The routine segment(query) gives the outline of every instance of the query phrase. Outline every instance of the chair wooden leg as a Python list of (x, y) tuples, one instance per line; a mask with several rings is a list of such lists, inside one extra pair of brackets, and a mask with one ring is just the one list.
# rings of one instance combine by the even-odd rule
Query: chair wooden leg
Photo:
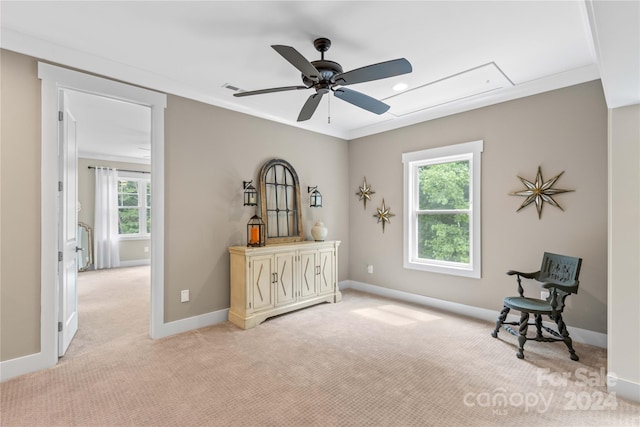
[(537, 338), (543, 338), (542, 331), (542, 315), (538, 314), (536, 314), (535, 317), (535, 322), (537, 330)]
[(555, 320), (558, 327), (558, 331), (562, 336), (563, 340), (566, 345), (568, 349), (570, 354), (570, 358), (575, 361), (580, 360), (574, 349), (572, 345), (572, 340), (569, 335), (565, 322), (564, 322), (560, 313), (556, 313)]
[(525, 312), (521, 312), (520, 324), (519, 325), (518, 347), (518, 351), (516, 354), (519, 359), (524, 359), (524, 351), (523, 347), (527, 339), (526, 337), (528, 326), (529, 317), (529, 313)]
[(505, 306), (502, 310), (497, 321), (496, 322), (496, 326), (493, 332), (491, 333), (492, 337), (497, 338), (499, 330), (506, 318), (510, 310), (510, 308)]

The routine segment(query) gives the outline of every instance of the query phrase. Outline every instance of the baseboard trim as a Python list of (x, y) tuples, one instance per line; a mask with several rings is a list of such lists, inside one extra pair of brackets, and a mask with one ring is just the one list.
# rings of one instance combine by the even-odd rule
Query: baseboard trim
[(624, 380), (619, 378), (614, 375), (608, 374), (607, 377), (608, 392), (615, 392), (617, 397), (622, 397), (622, 398), (636, 402), (640, 402), (640, 384), (630, 381)]
[(131, 267), (136, 266), (149, 265), (151, 264), (151, 260), (147, 258), (148, 259), (140, 259), (134, 260), (120, 261), (120, 263), (119, 267)]
[(0, 381), (6, 381), (19, 376), (36, 372), (54, 366), (57, 362), (57, 358), (52, 361), (47, 361), (45, 355), (41, 352), (32, 354), (4, 361), (0, 362)]
[[(381, 296), (417, 304), (491, 322), (495, 322), (500, 312), (404, 292), (356, 281), (347, 280), (339, 282), (339, 289), (352, 289)], [(153, 338), (162, 338), (225, 322), (228, 318), (229, 309), (224, 309), (188, 318), (162, 324)], [(0, 362), (0, 382), (19, 376), (35, 372), (55, 365), (57, 361), (48, 364), (41, 352), (22, 357)], [(607, 335), (600, 333), (578, 328), (568, 327), (571, 335), (575, 341), (603, 348), (607, 348)], [(622, 397), (637, 401), (640, 394), (640, 385), (629, 381), (615, 378), (615, 392)]]
[[(495, 322), (499, 315), (499, 311), (491, 310), (462, 304), (438, 299), (396, 290), (351, 280), (346, 280), (339, 283), (340, 289), (353, 289), (385, 297), (391, 298), (438, 309), (474, 318), (491, 322)], [(605, 334), (574, 327), (568, 326), (569, 333), (574, 341), (603, 348), (607, 348), (607, 335)], [(520, 317), (513, 315), (509, 315), (508, 320), (516, 321)]]
[[(159, 329), (157, 338), (162, 338), (221, 323), (227, 321), (229, 309), (224, 309), (176, 321), (165, 323)], [(5, 381), (20, 376), (36, 372), (56, 365), (57, 359), (48, 362), (42, 352), (0, 362), (0, 381)]]
[(228, 320), (229, 309), (224, 309), (212, 312), (211, 312), (196, 316), (162, 324), (157, 332), (158, 334), (152, 338), (162, 338), (177, 334), (186, 332), (204, 327), (211, 326)]

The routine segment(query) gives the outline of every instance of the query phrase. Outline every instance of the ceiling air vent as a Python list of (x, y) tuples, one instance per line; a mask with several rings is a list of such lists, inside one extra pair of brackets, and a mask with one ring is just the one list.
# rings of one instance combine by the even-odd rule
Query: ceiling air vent
[(239, 88), (230, 84), (226, 83), (221, 87), (226, 88), (235, 92), (241, 91), (243, 90)]

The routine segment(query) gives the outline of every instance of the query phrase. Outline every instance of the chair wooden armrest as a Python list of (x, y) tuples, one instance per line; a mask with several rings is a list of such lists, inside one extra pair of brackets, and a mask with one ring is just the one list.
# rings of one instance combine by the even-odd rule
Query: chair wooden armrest
[(539, 272), (539, 271), (529, 273), (517, 271), (515, 270), (510, 270), (505, 274), (512, 276), (512, 275), (516, 275), (529, 279), (534, 279), (538, 276)]
[(547, 282), (542, 284), (542, 288), (550, 289), (554, 288), (562, 291), (568, 294), (577, 293), (578, 291), (579, 281), (576, 280), (572, 285), (561, 284), (554, 282)]
[(579, 283), (576, 279), (571, 285), (562, 284), (555, 282), (546, 282), (542, 284), (542, 287), (550, 290), (550, 297), (548, 300), (554, 312), (558, 310), (562, 311), (564, 307), (564, 302), (567, 296), (573, 293), (577, 293)]
[(506, 274), (511, 276), (513, 275), (517, 275), (518, 292), (521, 297), (524, 297), (524, 290), (521, 283), (521, 277), (523, 277), (529, 279), (537, 279), (538, 276), (540, 272), (539, 271), (530, 273), (521, 272), (514, 270), (509, 270)]

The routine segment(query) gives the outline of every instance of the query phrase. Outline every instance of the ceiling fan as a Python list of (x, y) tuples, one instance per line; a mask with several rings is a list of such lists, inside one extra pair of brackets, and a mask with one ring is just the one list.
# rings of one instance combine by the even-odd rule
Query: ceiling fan
[(343, 87), (349, 85), (387, 78), (412, 72), (412, 67), (408, 60), (402, 58), (374, 64), (344, 72), (340, 64), (336, 62), (324, 59), (324, 53), (331, 47), (331, 41), (326, 38), (319, 38), (313, 41), (315, 47), (321, 54), (321, 59), (310, 62), (293, 47), (281, 45), (270, 46), (302, 73), (302, 81), (304, 85), (282, 87), (234, 93), (234, 97), (239, 97), (285, 91), (309, 89), (315, 89), (315, 93), (310, 96), (305, 103), (296, 121), (304, 121), (310, 119), (314, 113), (322, 97), (332, 91), (336, 97), (363, 109), (379, 115), (387, 111), (390, 106), (376, 99), (362, 93)]

